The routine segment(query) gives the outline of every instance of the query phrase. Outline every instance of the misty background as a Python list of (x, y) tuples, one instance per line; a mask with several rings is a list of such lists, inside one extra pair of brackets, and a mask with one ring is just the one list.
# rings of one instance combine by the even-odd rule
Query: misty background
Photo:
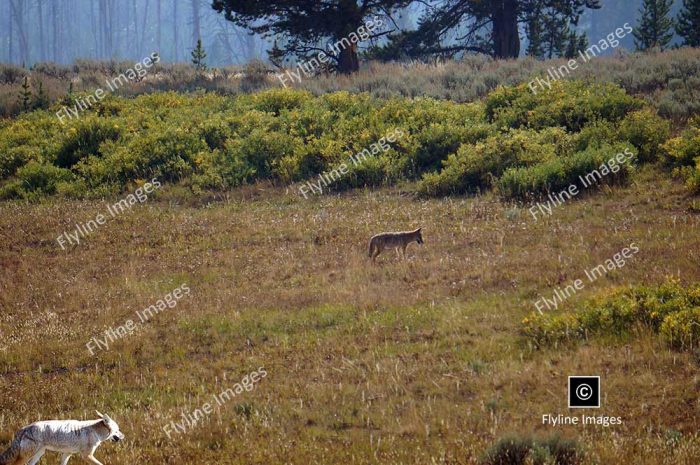
[[(251, 35), (246, 30), (236, 26), (212, 9), (210, 0), (3, 0), (0, 5), (0, 61), (28, 67), (38, 62), (72, 63), (77, 59), (110, 60), (140, 60), (156, 50), (164, 62), (188, 62), (198, 39), (201, 38), (208, 55), (206, 61), (211, 67), (245, 63), (255, 59), (266, 60), (274, 39)], [(626, 22), (634, 26), (638, 19), (642, 0), (601, 0), (601, 9), (585, 11), (575, 30), (586, 33), (590, 42), (596, 42)], [(418, 4), (403, 10), (394, 18), (401, 29), (409, 30), (415, 28), (423, 7)], [(632, 36), (627, 36), (621, 43), (621, 47), (633, 49)], [(673, 9), (674, 15), (680, 9), (682, 1), (676, 0)], [(521, 55), (525, 53), (527, 38), (522, 34), (523, 45)]]

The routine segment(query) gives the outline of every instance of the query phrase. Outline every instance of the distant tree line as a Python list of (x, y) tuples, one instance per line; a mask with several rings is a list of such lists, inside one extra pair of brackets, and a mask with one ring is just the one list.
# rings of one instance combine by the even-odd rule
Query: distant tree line
[(106, 60), (140, 60), (154, 51), (158, 51), (164, 61), (189, 61), (190, 54), (200, 38), (208, 51), (210, 64), (216, 66), (249, 61), (256, 58), (263, 58), (268, 44), (229, 22), (211, 8), (211, 0), (1, 0), (0, 5), (0, 61), (29, 66), (37, 62), (72, 63), (76, 58)]
[[(505, 59), (528, 55), (540, 58), (571, 57), (588, 46), (588, 35), (607, 35), (627, 21), (634, 27), (634, 44), (639, 50), (662, 49), (679, 44), (700, 46), (700, 0), (632, 0), (628, 3), (608, 0), (200, 0), (6, 0), (0, 4), (0, 60), (29, 66), (39, 61), (70, 63), (76, 58), (107, 60), (131, 59), (138, 60), (157, 50), (164, 61), (188, 61), (193, 50), (198, 50), (198, 69), (202, 69), (205, 54), (209, 66), (246, 62), (256, 58), (265, 58), (278, 67), (306, 61), (323, 50), (331, 59), (330, 68), (346, 73), (357, 71), (361, 57), (388, 61), (412, 59), (425, 60), (458, 58), (466, 53), (478, 53)], [(361, 45), (346, 39), (376, 17), (382, 20), (383, 28), (363, 38)], [(592, 16), (604, 6), (608, 17)], [(331, 48), (331, 43), (344, 45)]]
[[(530, 42), (538, 42), (528, 50), (542, 56), (562, 53), (568, 40), (580, 44), (583, 40), (570, 28), (576, 25), (584, 10), (599, 8), (599, 0), (369, 0), (338, 0), (324, 3), (322, 8), (315, 0), (251, 0), (213, 0), (213, 8), (235, 24), (276, 40), (276, 46), (272, 53), (277, 59), (292, 56), (303, 60), (327, 43), (339, 41), (358, 28), (372, 16), (387, 16), (388, 31), (374, 35), (371, 40), (385, 36), (383, 41), (372, 48), (370, 55), (375, 58), (390, 60), (405, 58), (452, 57), (467, 52), (483, 53), (499, 58), (515, 58), (521, 55), (520, 27), (526, 24)], [(409, 7), (417, 3), (423, 6), (416, 29), (406, 30), (399, 28), (395, 17)], [(351, 72), (357, 69), (357, 49), (349, 47), (335, 57), (340, 72)]]
[[(586, 34), (578, 29), (580, 19), (586, 11), (600, 9), (602, 0), (342, 0), (319, 2), (312, 0), (213, 0), (213, 8), (235, 24), (274, 41), (274, 47), (268, 52), (273, 62), (288, 59), (303, 61), (334, 43), (338, 43), (374, 16), (386, 16), (387, 30), (369, 36), (368, 57), (383, 60), (453, 58), (465, 53), (482, 53), (498, 58), (515, 58), (522, 55), (521, 36), (527, 41), (525, 54), (541, 58), (572, 57), (589, 45)], [(644, 0), (638, 17), (626, 22), (636, 26), (633, 32), (637, 49), (668, 48), (675, 33), (681, 36), (685, 45), (697, 46), (700, 35), (700, 0), (683, 0), (682, 10), (676, 19), (671, 16), (672, 0)], [(359, 67), (358, 50), (354, 44), (341, 50), (334, 58), (336, 70), (345, 73), (355, 72)], [(416, 28), (402, 28), (397, 20), (405, 10), (417, 4), (422, 5)]]

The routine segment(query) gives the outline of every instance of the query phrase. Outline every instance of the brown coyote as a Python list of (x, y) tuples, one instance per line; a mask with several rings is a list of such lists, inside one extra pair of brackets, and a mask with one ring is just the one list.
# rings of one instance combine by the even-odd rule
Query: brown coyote
[(399, 232), (389, 232), (377, 234), (370, 239), (369, 246), (369, 256), (374, 263), (376, 258), (385, 248), (394, 247), (398, 256), (399, 248), (400, 248), (404, 259), (405, 257), (406, 248), (410, 242), (416, 241), (419, 245), (424, 243), (421, 232), (422, 228), (419, 228), (413, 231)]

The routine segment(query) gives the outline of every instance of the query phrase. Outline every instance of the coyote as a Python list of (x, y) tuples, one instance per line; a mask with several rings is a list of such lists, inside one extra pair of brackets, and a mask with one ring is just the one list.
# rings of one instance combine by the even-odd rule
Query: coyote
[(66, 420), (42, 421), (36, 422), (21, 429), (16, 435), (9, 449), (0, 454), (0, 465), (36, 465), (46, 451), (53, 451), (62, 453), (61, 465), (66, 465), (72, 454), (80, 454), (83, 459), (95, 465), (103, 465), (93, 456), (97, 448), (102, 442), (109, 440), (116, 442), (124, 440), (124, 434), (120, 432), (119, 425), (108, 416), (96, 412), (101, 419), (89, 421)]
[(422, 228), (419, 228), (413, 231), (381, 233), (373, 236), (370, 240), (369, 245), (369, 256), (374, 263), (376, 258), (385, 248), (394, 247), (398, 255), (399, 247), (401, 250), (404, 259), (405, 257), (406, 248), (410, 242), (416, 241), (419, 245), (424, 243), (421, 232)]

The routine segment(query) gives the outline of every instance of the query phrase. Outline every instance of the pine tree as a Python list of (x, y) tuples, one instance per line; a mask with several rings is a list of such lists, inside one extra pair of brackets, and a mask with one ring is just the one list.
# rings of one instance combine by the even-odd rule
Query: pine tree
[(600, 8), (600, 0), (442, 0), (428, 3), (440, 5), (435, 8), (426, 8), (420, 17), (417, 29), (387, 36), (387, 43), (382, 46), (383, 52), (376, 54), (386, 60), (406, 58), (453, 57), (460, 54), (473, 52), (487, 54), (497, 58), (517, 58), (521, 51), (520, 26), (524, 23), (529, 45), (527, 54), (542, 57), (560, 56), (564, 53), (569, 27), (575, 27), (586, 10)]
[(202, 44), (202, 40), (198, 38), (196, 48), (192, 52), (192, 62), (194, 65), (197, 72), (203, 72), (207, 70), (207, 67), (204, 61), (206, 59), (207, 55)]
[(700, 46), (700, 0), (683, 0), (683, 8), (679, 14), (676, 26), (676, 31), (684, 40), (684, 45), (695, 47)]
[(583, 32), (579, 37), (578, 50), (580, 51), (584, 51), (588, 49), (589, 47), (589, 43), (587, 35)]
[(669, 15), (673, 0), (644, 0), (642, 8), (640, 11), (641, 17), (636, 28), (633, 32), (635, 45), (638, 50), (645, 50), (656, 47), (662, 50), (667, 48), (673, 36), (673, 32), (674, 20)]
[(546, 58), (551, 58), (564, 55), (566, 44), (568, 37), (568, 28), (566, 19), (557, 15), (545, 15), (544, 24), (544, 32), (542, 42), (543, 42), (544, 54)]
[(39, 80), (38, 84), (37, 95), (32, 105), (33, 109), (45, 109), (49, 107), (50, 101), (46, 93), (43, 88), (43, 82)]
[(65, 106), (72, 106), (75, 104), (74, 93), (74, 89), (73, 82), (70, 82), (69, 85), (67, 93), (61, 100), (61, 104)]
[(542, 35), (543, 24), (539, 15), (531, 15), (528, 19), (526, 25), (526, 33), (528, 40), (528, 46), (526, 51), (527, 55), (539, 58), (542, 58), (544, 54), (543, 40)]
[(585, 33), (578, 35), (575, 31), (571, 31), (567, 37), (567, 44), (566, 49), (564, 54), (565, 58), (577, 58), (579, 51), (583, 51), (588, 48), (588, 41), (587, 37)]
[(376, 0), (359, 2), (355, 0), (329, 0), (320, 2), (316, 0), (277, 0), (255, 1), (227, 0), (213, 0), (209, 2), (217, 12), (224, 14), (226, 19), (257, 34), (268, 37), (273, 35), (279, 40), (274, 54), (268, 53), (272, 62), (281, 65), (294, 61), (301, 62), (317, 58), (320, 48), (330, 59), (330, 67), (345, 75), (359, 70), (360, 46), (369, 44), (371, 40), (385, 35), (386, 29), (391, 21), (388, 17), (398, 14), (403, 8), (412, 4), (416, 0)]
[(19, 96), (21, 106), (23, 111), (29, 111), (31, 107), (32, 94), (31, 89), (28, 78), (25, 75)]

